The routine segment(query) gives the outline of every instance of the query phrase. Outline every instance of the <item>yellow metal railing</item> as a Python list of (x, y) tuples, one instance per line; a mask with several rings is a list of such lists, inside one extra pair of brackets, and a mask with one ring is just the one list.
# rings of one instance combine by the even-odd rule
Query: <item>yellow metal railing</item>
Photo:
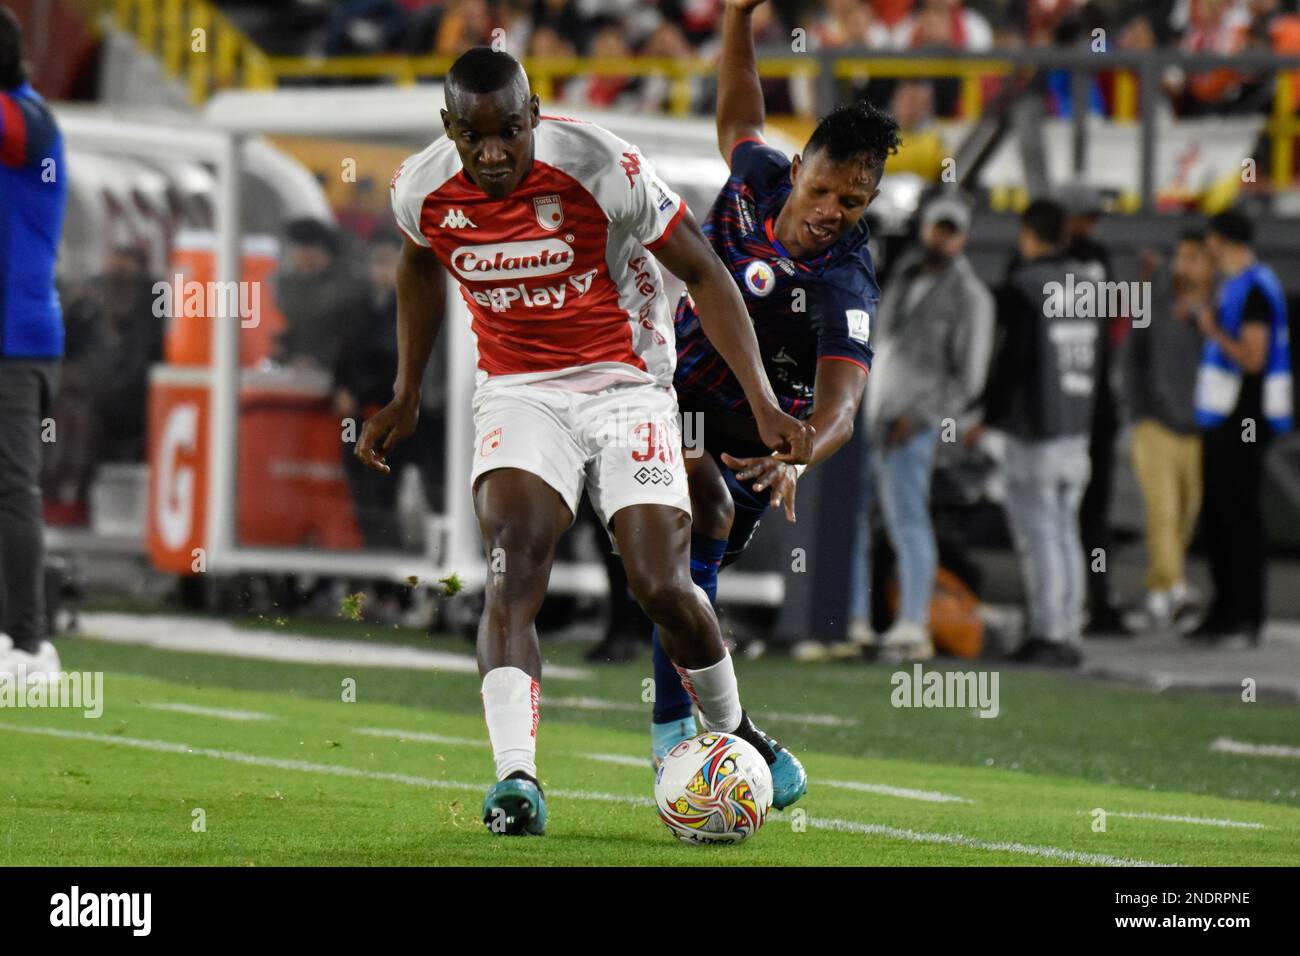
[(133, 37), (142, 49), (158, 58), (167, 72), (186, 83), (190, 102), (200, 106), (218, 89), (234, 87), (273, 88), (278, 84), (265, 53), (209, 0), (78, 0), (78, 4), (91, 19), (107, 18), (119, 29)]
[(882, 56), (878, 58), (848, 58), (835, 60), (834, 75), (837, 80), (864, 80), (874, 78), (897, 79), (915, 78), (919, 79), (950, 78), (960, 79), (962, 84), (960, 98), (962, 116), (969, 118), (979, 117), (983, 110), (983, 78), (988, 77), (1004, 77), (1016, 70), (1016, 65), (1008, 60), (965, 61), (936, 58), (907, 58)]
[[(192, 103), (200, 106), (216, 90), (233, 87), (273, 89), (286, 79), (385, 79), (402, 86), (445, 76), (454, 56), (270, 57), (208, 0), (75, 0), (89, 15), (106, 16), (158, 59), (172, 75), (185, 80)], [(534, 89), (545, 102), (553, 100), (558, 81), (578, 76), (658, 77), (669, 80), (669, 111), (673, 116), (690, 114), (693, 79), (714, 75), (718, 67), (711, 60), (634, 57), (623, 59), (565, 57), (524, 59)], [(974, 119), (984, 112), (984, 79), (1011, 75), (1018, 67), (1012, 59), (971, 60), (880, 56), (836, 59), (831, 68), (834, 81), (915, 78), (955, 78), (961, 81), (961, 116)], [(1275, 188), (1289, 187), (1300, 121), (1296, 114), (1299, 71), (1281, 70), (1278, 74), (1272, 114), (1267, 125), (1272, 144), (1272, 176)], [(1116, 69), (1112, 118), (1121, 123), (1137, 122), (1140, 114), (1140, 81), (1132, 69)], [(763, 78), (820, 78), (823, 58), (810, 56), (761, 59), (758, 71)]]

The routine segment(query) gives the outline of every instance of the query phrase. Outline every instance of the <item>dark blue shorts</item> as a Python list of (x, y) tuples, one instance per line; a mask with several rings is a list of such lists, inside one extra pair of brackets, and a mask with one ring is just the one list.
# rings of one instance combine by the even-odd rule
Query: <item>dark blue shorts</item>
[(706, 410), (682, 407), (682, 414), (700, 413), (704, 416), (702, 434), (705, 453), (713, 457), (731, 494), (735, 515), (721, 567), (725, 567), (737, 560), (748, 546), (762, 518), (769, 508), (770, 490), (757, 493), (752, 490), (752, 481), (739, 481), (734, 470), (723, 463), (721, 456), (724, 452), (738, 458), (765, 457), (771, 454), (771, 450), (761, 443), (737, 435), (737, 431), (746, 431), (752, 428), (752, 421)]

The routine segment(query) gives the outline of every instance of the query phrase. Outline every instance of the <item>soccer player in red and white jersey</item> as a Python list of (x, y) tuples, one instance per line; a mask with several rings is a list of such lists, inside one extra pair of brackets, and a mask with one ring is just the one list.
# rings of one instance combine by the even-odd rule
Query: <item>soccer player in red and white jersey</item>
[(476, 47), (458, 58), (446, 77), (445, 137), (403, 163), (392, 180), (392, 202), (406, 239), (398, 273), (399, 368), (394, 400), (367, 422), (355, 453), (367, 464), (386, 472), (385, 453), (416, 427), (421, 377), (443, 317), (444, 267), (457, 279), (470, 313), (477, 352), (473, 500), (490, 569), (477, 645), (484, 707), (498, 780), (484, 799), (483, 818), (493, 833), (542, 834), (547, 816), (535, 760), (541, 661), (534, 621), (544, 596), (557, 542), (573, 521), (583, 487), (619, 547), (632, 592), (651, 619), (701, 713), (706, 730), (735, 734), (755, 746), (770, 764), (795, 758), (754, 726), (740, 705), (735, 673), (709, 600), (689, 577), (691, 514), (673, 382), (675, 351), (673, 325), (655, 258), (687, 284), (706, 332), (742, 384), (763, 441), (783, 461), (802, 462), (809, 456), (812, 428), (781, 412), (762, 365), (755, 336), (738, 291), (680, 198), (662, 182), (639, 149), (593, 124), (542, 116), (521, 65), (506, 53)]

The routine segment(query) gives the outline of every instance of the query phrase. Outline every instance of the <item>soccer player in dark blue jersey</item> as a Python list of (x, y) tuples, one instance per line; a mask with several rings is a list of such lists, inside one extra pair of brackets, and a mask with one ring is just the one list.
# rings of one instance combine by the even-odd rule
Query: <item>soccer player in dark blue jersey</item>
[(65, 339), (61, 309), (55, 287), (55, 264), (62, 228), (67, 188), (62, 135), (50, 110), (28, 82), (17, 19), (0, 5), (0, 676), (13, 675), (20, 682), (52, 679), (60, 669), (58, 655), (48, 636), (43, 602), (44, 564), (42, 509), (39, 486), (43, 420), (48, 415), (57, 386)]
[[(877, 193), (886, 158), (898, 148), (898, 123), (866, 102), (839, 106), (821, 121), (801, 154), (792, 160), (763, 142), (764, 108), (751, 32), (751, 13), (763, 0), (728, 0), (723, 21), (717, 112), (718, 143), (732, 173), (709, 213), (704, 232), (740, 288), (759, 342), (763, 363), (782, 410), (809, 421), (815, 430), (809, 466), (825, 460), (849, 440), (871, 364), (870, 328), (880, 294), (867, 246), (868, 230), (864, 214)], [(675, 315), (678, 357), (675, 381), (681, 412), (702, 415), (704, 455), (686, 459), (693, 514), (691, 568), (693, 580), (715, 601), (718, 570), (740, 556), (768, 507), (783, 507), (788, 521), (795, 520), (796, 481), (802, 469), (776, 460), (760, 440), (741, 386), (703, 333), (694, 303), (684, 295)], [(655, 637), (654, 650), (656, 690), (652, 731), (656, 764), (679, 741), (695, 734), (690, 698)], [(807, 790), (806, 774), (793, 756), (782, 750), (773, 771), (775, 807), (789, 806)]]

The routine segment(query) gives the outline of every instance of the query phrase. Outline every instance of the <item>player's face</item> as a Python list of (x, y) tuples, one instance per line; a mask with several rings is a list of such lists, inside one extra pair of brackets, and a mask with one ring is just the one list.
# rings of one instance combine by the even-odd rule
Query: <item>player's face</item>
[(790, 218), (791, 253), (800, 258), (816, 255), (827, 249), (858, 224), (870, 204), (879, 193), (877, 175), (860, 162), (834, 163), (820, 150), (805, 157), (795, 157), (791, 170), (792, 189), (784, 215)]
[(529, 95), (516, 84), (491, 93), (478, 94), (466, 93), (458, 97), (459, 112), (441, 111), (446, 133), (454, 142), (467, 175), (491, 198), (499, 199), (511, 194), (530, 170), (534, 154), (532, 132), (539, 122), (539, 99)]

